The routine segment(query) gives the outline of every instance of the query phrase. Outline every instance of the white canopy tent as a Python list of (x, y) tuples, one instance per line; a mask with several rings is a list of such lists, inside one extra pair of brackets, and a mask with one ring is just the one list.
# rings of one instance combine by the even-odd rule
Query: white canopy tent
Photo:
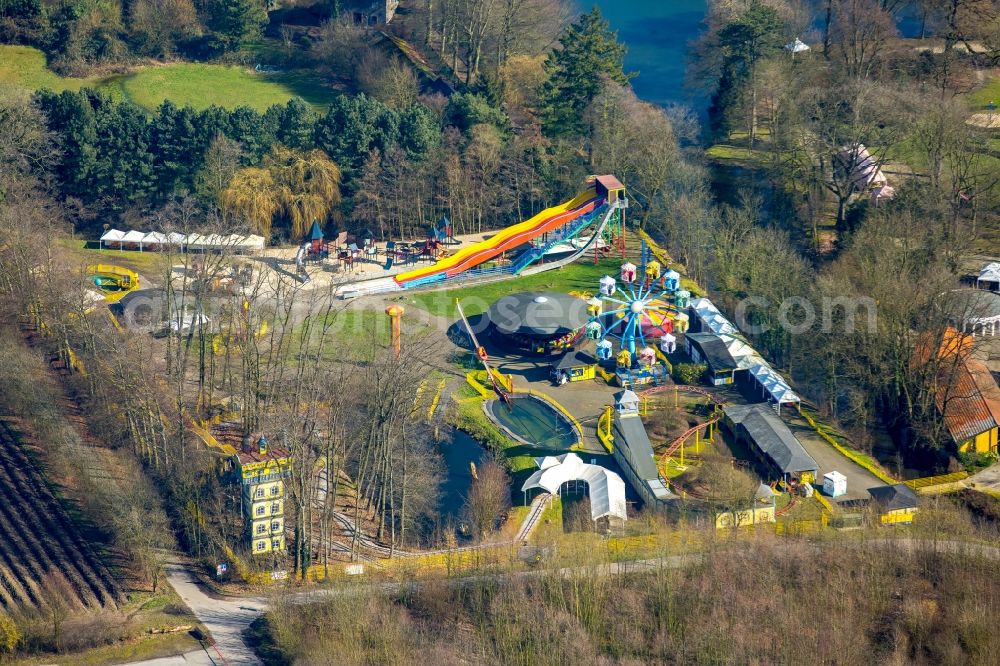
[(175, 232), (165, 233), (154, 231), (149, 232), (133, 230), (125, 232), (111, 228), (100, 237), (100, 247), (117, 244), (119, 249), (125, 249), (126, 245), (136, 247), (140, 250), (162, 250), (169, 246), (179, 250), (187, 249), (194, 251), (228, 251), (238, 253), (256, 253), (264, 250), (266, 242), (264, 237), (259, 235), (225, 234), (213, 234), (205, 235), (194, 233), (187, 235)]
[(166, 235), (156, 231), (147, 233), (141, 240), (141, 247), (148, 249), (159, 249), (166, 244), (168, 244), (168, 240)]
[(569, 481), (585, 481), (588, 485), (588, 495), (590, 499), (592, 520), (596, 521), (605, 517), (615, 517), (625, 521), (627, 517), (625, 493), (625, 485), (620, 476), (598, 465), (585, 464), (576, 453), (567, 453), (560, 456), (548, 456), (534, 459), (540, 468), (528, 478), (522, 486), (523, 493), (538, 487), (554, 495), (558, 494), (563, 484)]
[(141, 252), (143, 248), (142, 244), (143, 238), (147, 235), (144, 232), (135, 230), (130, 230), (121, 237), (120, 242), (122, 244), (139, 246), (138, 247)]
[(845, 168), (850, 169), (851, 173), (851, 178), (858, 189), (887, 185), (887, 179), (876, 161), (864, 145), (859, 143), (853, 148), (846, 146), (842, 148), (839, 154)]
[(100, 245), (102, 250), (106, 243), (117, 243), (120, 250), (122, 240), (125, 235), (125, 232), (115, 229), (109, 229), (100, 237)]
[(726, 318), (708, 298), (703, 297), (694, 301), (691, 305), (704, 330), (720, 335), (725, 334), (730, 335), (738, 333), (738, 329)]
[(800, 403), (801, 399), (790, 387), (780, 374), (762, 360), (761, 362), (749, 370), (756, 383), (760, 386), (762, 393), (768, 397), (769, 401), (775, 403), (779, 411), (782, 404)]
[(983, 288), (996, 289), (1000, 288), (1000, 262), (990, 262), (983, 265), (976, 278), (976, 284), (977, 288)]

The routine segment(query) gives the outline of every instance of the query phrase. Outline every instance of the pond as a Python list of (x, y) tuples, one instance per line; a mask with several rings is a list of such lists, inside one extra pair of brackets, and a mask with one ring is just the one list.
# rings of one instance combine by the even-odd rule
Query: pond
[(493, 400), (487, 403), (486, 407), (488, 415), (514, 438), (528, 445), (542, 449), (567, 450), (578, 442), (578, 433), (571, 422), (542, 399), (530, 396), (513, 396), (510, 406), (499, 400)]
[(439, 443), (438, 448), (446, 468), (446, 476), (441, 488), (438, 508), (442, 517), (458, 518), (462, 511), (472, 480), (470, 463), (480, 466), (488, 454), (482, 444), (464, 432), (453, 429), (449, 438), (443, 440)]

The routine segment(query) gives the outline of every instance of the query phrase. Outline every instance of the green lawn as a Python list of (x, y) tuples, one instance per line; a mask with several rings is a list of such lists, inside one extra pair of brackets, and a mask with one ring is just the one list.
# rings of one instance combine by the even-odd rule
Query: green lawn
[(37, 49), (25, 46), (0, 45), (0, 84), (32, 89), (48, 88), (55, 91), (70, 90), (78, 90), (82, 87), (100, 87), (104, 81), (99, 77), (85, 78), (63, 77), (47, 69), (45, 55)]
[(466, 315), (474, 316), (485, 312), (492, 303), (503, 295), (517, 291), (539, 291), (544, 290), (566, 292), (576, 291), (593, 293), (597, 291), (599, 279), (605, 275), (617, 276), (622, 262), (620, 258), (603, 259), (595, 265), (591, 259), (584, 258), (572, 264), (552, 271), (524, 277), (479, 285), (408, 295), (403, 301), (438, 316), (456, 316), (455, 300), (460, 299)]
[(163, 281), (166, 270), (167, 255), (151, 252), (125, 251), (110, 249), (99, 250), (86, 248), (87, 241), (68, 239), (57, 241), (59, 245), (70, 252), (74, 260), (78, 260), (81, 265), (98, 264), (113, 264), (134, 270), (147, 278), (154, 278), (159, 281)]
[(248, 106), (262, 112), (274, 104), (283, 104), (293, 97), (301, 97), (316, 108), (324, 108), (336, 94), (317, 78), (305, 72), (285, 72), (274, 74), (257, 74), (251, 68), (199, 63), (179, 63), (143, 66), (128, 74), (108, 77), (72, 78), (60, 76), (47, 68), (44, 54), (37, 49), (21, 46), (0, 45), (0, 83), (33, 90), (46, 88), (58, 91), (93, 87), (119, 97), (124, 97), (152, 111), (168, 98), (179, 106), (187, 105), (200, 109), (215, 105), (228, 108)]
[(1000, 77), (994, 76), (989, 78), (985, 85), (971, 92), (966, 95), (966, 100), (971, 111), (976, 112), (982, 112), (987, 111), (987, 105), (992, 100), (999, 110), (1000, 108)]
[(300, 97), (315, 107), (327, 107), (333, 96), (333, 91), (325, 87), (317, 80), (306, 75), (289, 73), (262, 75), (243, 67), (193, 63), (180, 63), (171, 65), (144, 68), (123, 79), (122, 84), (125, 96), (142, 106), (153, 110), (168, 98), (179, 106), (190, 106), (201, 109), (214, 105), (230, 108), (246, 105), (261, 112), (274, 105), (283, 104), (293, 97)]

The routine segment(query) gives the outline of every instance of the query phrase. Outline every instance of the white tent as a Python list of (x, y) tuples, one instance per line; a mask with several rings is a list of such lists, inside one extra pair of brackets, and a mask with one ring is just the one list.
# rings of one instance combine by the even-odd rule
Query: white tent
[(877, 206), (881, 201), (888, 200), (895, 198), (895, 189), (890, 185), (886, 184), (873, 189), (871, 196), (871, 203)]
[(844, 146), (840, 152), (840, 158), (844, 166), (851, 169), (851, 177), (857, 189), (864, 189), (868, 187), (877, 187), (887, 184), (887, 180), (876, 161), (864, 145), (859, 143), (855, 148)]
[(797, 37), (794, 41), (784, 46), (785, 49), (794, 55), (794, 54), (810, 50), (810, 47), (798, 38)]
[(777, 405), (779, 410), (782, 404), (798, 403), (802, 400), (790, 387), (781, 375), (766, 363), (762, 361), (749, 369), (751, 375), (769, 400)]
[(691, 305), (701, 323), (702, 328), (718, 335), (726, 334), (730, 335), (738, 333), (738, 329), (726, 318), (708, 298), (703, 297), (694, 301)]
[(109, 229), (100, 237), (100, 244), (102, 249), (106, 243), (118, 243), (120, 250), (121, 248), (121, 242), (126, 233), (116, 229)]
[(977, 288), (984, 288), (981, 283), (995, 283), (999, 289), (1000, 287), (1000, 262), (990, 262), (983, 265), (982, 269), (980, 270), (976, 279), (977, 284)]
[(143, 249), (142, 244), (143, 239), (146, 235), (143, 231), (131, 230), (124, 234), (120, 241), (122, 244), (137, 245), (140, 251)]
[(588, 486), (588, 495), (590, 499), (592, 520), (613, 516), (623, 521), (627, 519), (625, 492), (625, 484), (619, 475), (598, 465), (585, 464), (576, 453), (567, 453), (560, 456), (549, 456), (534, 459), (540, 468), (528, 478), (522, 486), (523, 493), (533, 489), (540, 488), (554, 495), (558, 494), (563, 484), (569, 481), (585, 481)]
[(156, 231), (145, 234), (141, 241), (141, 248), (150, 249), (160, 249), (169, 242), (166, 235)]
[(235, 234), (231, 236), (227, 245), (237, 252), (255, 252), (264, 250), (265, 240), (263, 236), (255, 235), (250, 235), (244, 236)]
[(187, 250), (202, 250), (206, 249), (209, 238), (197, 233), (192, 233), (187, 236), (186, 241)]

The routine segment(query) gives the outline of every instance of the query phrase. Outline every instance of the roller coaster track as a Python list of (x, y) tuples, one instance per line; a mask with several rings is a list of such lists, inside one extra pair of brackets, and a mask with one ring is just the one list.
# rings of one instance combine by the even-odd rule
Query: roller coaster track
[[(665, 385), (653, 387), (637, 394), (643, 398), (670, 390), (679, 391), (703, 396), (709, 398), (716, 407), (724, 407), (725, 403), (713, 393), (700, 387), (684, 385)], [(703, 429), (721, 420), (721, 415), (717, 415), (705, 422), (696, 425), (690, 428), (669, 443), (660, 458), (661, 464), (665, 466), (667, 462), (690, 436)]]

